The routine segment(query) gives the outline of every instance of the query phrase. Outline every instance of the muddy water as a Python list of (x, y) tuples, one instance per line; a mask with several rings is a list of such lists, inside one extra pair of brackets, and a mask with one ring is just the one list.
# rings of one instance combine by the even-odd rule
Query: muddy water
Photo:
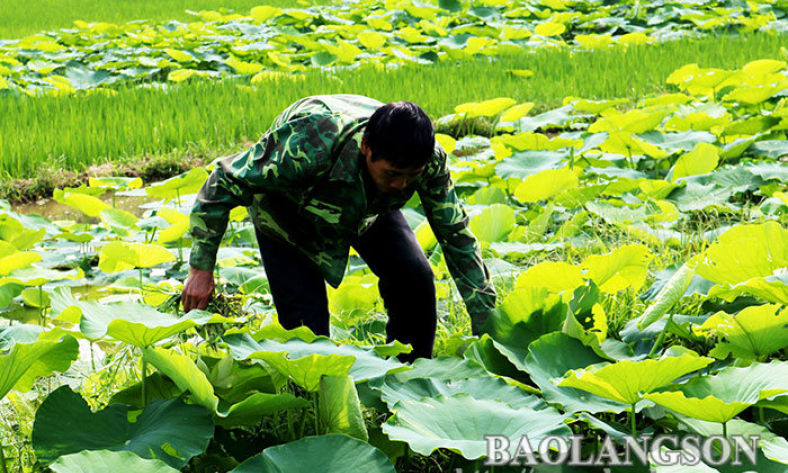
[[(56, 220), (80, 220), (84, 218), (83, 214), (77, 210), (67, 205), (58, 202), (51, 198), (45, 198), (33, 203), (12, 206), (13, 211), (23, 215), (36, 214), (44, 217), (51, 221)], [(146, 195), (138, 196), (127, 196), (117, 195), (115, 198), (115, 207), (133, 214), (138, 217), (142, 216), (146, 209), (139, 206), (161, 200)], [(113, 205), (113, 199), (111, 191), (99, 197), (104, 202), (111, 206)]]

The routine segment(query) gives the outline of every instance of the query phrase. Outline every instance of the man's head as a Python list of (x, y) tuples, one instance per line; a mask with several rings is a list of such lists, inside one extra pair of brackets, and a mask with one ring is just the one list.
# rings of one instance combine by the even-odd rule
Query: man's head
[(387, 104), (378, 108), (369, 119), (362, 139), (361, 150), (366, 159), (367, 169), (380, 192), (392, 192), (401, 190), (418, 177), (434, 153), (434, 131), (430, 119), (418, 105), (406, 101)]

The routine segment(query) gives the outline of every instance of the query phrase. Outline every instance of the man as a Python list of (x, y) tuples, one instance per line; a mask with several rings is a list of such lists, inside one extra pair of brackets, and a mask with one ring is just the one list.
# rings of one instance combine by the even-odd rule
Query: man
[(337, 288), (344, 275), (351, 245), (379, 278), (379, 289), (388, 312), (387, 339), (413, 344), (413, 353), (400, 359), (431, 358), (437, 321), (434, 278), (430, 265), (400, 209), (418, 191), (426, 216), (444, 252), (445, 261), (471, 316), (473, 333), (477, 335), (495, 304), (495, 291), (481, 257), (479, 246), (468, 226), (468, 217), (460, 204), (449, 176), (446, 152), (435, 142), (432, 123), (421, 108), (409, 102), (384, 103), (357, 95), (323, 95), (303, 98), (287, 108), (252, 149), (220, 160), (198, 195), (191, 214), (192, 253), (190, 274), (183, 291), (183, 309), (205, 308), (214, 289), (212, 271), (231, 208), (246, 206), (254, 224), (264, 266), (280, 323), (288, 330), (304, 324), (318, 334), (329, 336), (329, 318), (325, 281)]

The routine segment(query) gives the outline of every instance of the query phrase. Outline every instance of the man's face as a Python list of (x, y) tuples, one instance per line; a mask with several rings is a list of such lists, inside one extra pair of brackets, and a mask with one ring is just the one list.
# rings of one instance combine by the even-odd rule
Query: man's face
[(414, 181), (423, 171), (425, 167), (406, 169), (402, 169), (395, 167), (383, 158), (372, 162), (372, 153), (370, 148), (366, 146), (366, 141), (362, 140), (361, 151), (364, 155), (369, 173), (378, 190), (383, 193), (390, 193), (402, 190)]

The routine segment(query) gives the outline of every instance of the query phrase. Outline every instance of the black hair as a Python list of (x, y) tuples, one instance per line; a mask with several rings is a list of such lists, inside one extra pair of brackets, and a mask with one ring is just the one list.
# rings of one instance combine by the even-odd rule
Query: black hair
[(434, 130), (431, 121), (425, 112), (417, 105), (408, 101), (400, 101), (386, 104), (378, 108), (371, 116), (365, 128), (364, 137), (372, 153), (371, 160), (383, 159), (396, 168), (405, 169), (414, 169), (425, 165), (433, 155), (435, 143)]

